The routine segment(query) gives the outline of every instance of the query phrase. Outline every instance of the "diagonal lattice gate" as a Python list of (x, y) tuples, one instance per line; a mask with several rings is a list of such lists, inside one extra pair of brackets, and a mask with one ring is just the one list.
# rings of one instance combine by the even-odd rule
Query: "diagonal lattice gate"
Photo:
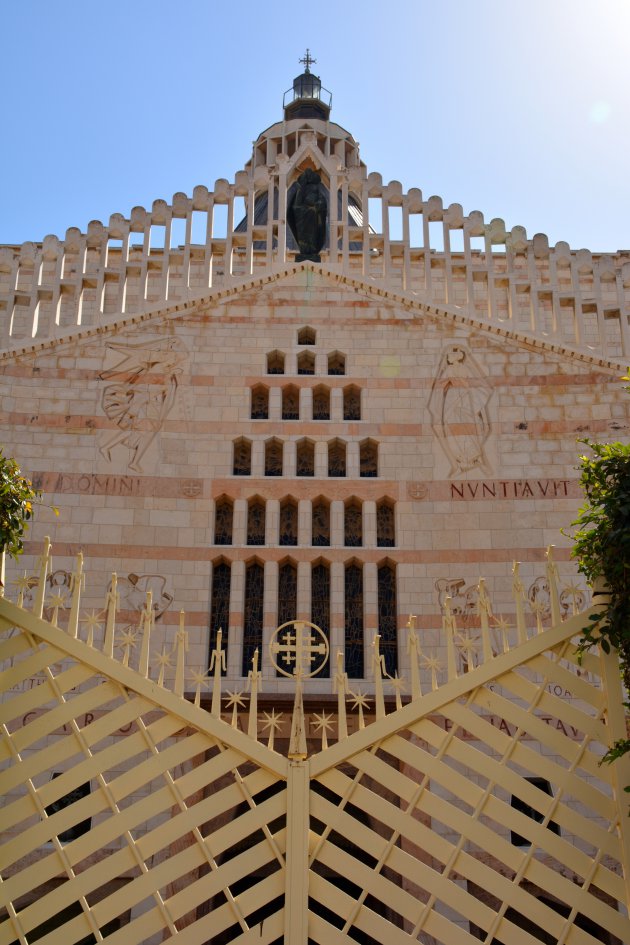
[[(625, 732), (615, 657), (592, 653), (577, 667), (572, 641), (584, 622), (584, 614), (571, 618), (468, 670), (387, 715), (378, 705), (375, 720), (347, 736), (339, 716), (339, 741), (310, 755), (290, 749), (288, 758), (258, 741), (255, 708), (241, 730), (236, 711), (224, 722), (216, 700), (210, 713), (182, 698), (183, 661), (173, 693), (147, 674), (120, 663), (77, 636), (75, 624), (63, 630), (3, 599), (0, 604), (2, 638), (1, 771), (4, 839), (0, 863), (0, 943), (67, 945), (108, 939), (108, 945), (161, 942), (173, 937), (184, 943), (273, 943), (330, 945), (421, 942), (427, 945), (472, 945), (476, 943), (585, 945), (628, 942), (628, 817), (619, 783), (630, 783), (623, 765), (599, 766), (605, 747)], [(301, 705), (297, 699), (292, 732), (300, 742)]]

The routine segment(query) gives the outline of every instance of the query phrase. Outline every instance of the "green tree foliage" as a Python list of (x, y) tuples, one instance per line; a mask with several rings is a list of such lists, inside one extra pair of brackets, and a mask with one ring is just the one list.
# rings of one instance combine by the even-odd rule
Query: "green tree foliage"
[(22, 475), (21, 471), (14, 459), (5, 457), (0, 450), (0, 548), (4, 547), (12, 557), (16, 558), (23, 552), (23, 536), (26, 526), (33, 514), (33, 505), (40, 501), (41, 493), (33, 488), (31, 481), (26, 477)]
[[(572, 554), (578, 561), (579, 570), (591, 585), (597, 584), (607, 596), (601, 608), (591, 616), (591, 622), (584, 630), (577, 651), (583, 653), (597, 643), (607, 653), (613, 647), (619, 651), (621, 671), (626, 690), (630, 692), (630, 445), (619, 443), (601, 444), (583, 440), (593, 454), (580, 456), (581, 483), (586, 501), (573, 525), (577, 527)], [(630, 751), (630, 739), (624, 739), (615, 743), (604, 758), (611, 761)]]

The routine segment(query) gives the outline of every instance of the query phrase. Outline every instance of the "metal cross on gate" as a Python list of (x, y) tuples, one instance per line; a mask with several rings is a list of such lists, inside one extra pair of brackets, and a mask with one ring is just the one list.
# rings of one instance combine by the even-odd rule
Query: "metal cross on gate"
[[(328, 660), (329, 648), (328, 640), (320, 628), (314, 624), (307, 621), (288, 621), (277, 628), (272, 637), (270, 644), (270, 652), (272, 661), (276, 669), (285, 676), (297, 678), (307, 678), (318, 674), (322, 669)], [(280, 656), (283, 662), (289, 666), (293, 665), (292, 672), (287, 671), (273, 656)], [(315, 668), (311, 666), (318, 656), (323, 657)], [(289, 627), (294, 627), (294, 632), (289, 631)]]

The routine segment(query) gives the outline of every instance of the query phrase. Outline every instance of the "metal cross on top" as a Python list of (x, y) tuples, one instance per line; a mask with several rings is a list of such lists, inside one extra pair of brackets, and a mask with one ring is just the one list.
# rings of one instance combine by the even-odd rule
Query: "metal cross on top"
[(317, 60), (311, 57), (309, 48), (307, 48), (305, 56), (298, 61), (304, 64), (306, 73), (310, 73), (310, 65), (316, 64)]
[[(314, 624), (307, 621), (288, 621), (276, 629), (270, 642), (270, 650), (272, 661), (279, 672), (286, 676), (300, 678), (308, 678), (319, 673), (328, 660), (329, 648), (328, 640), (322, 630)], [(273, 657), (280, 656), (283, 664), (293, 668), (291, 673)], [(314, 661), (316, 666), (312, 668)]]

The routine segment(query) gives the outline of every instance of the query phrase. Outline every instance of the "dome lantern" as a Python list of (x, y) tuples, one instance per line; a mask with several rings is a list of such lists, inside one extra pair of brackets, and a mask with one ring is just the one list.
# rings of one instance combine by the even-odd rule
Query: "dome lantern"
[(303, 73), (294, 79), (292, 88), (285, 92), (283, 102), (285, 120), (296, 118), (316, 118), (328, 121), (330, 113), (332, 100), (332, 95), (329, 91), (322, 87), (320, 78), (310, 72), (310, 66), (316, 63), (315, 59), (311, 57), (308, 47), (304, 58), (298, 60), (305, 65)]

